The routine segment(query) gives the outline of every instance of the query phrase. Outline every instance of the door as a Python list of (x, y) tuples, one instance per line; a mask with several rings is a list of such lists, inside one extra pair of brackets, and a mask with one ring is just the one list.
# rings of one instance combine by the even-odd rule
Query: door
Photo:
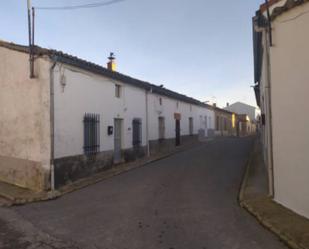
[(159, 139), (161, 140), (165, 138), (165, 121), (164, 117), (159, 117)]
[(178, 146), (180, 145), (180, 120), (176, 119), (178, 120), (175, 120), (175, 128), (176, 134), (175, 145)]
[(139, 119), (133, 119), (132, 125), (133, 133), (133, 146), (136, 150), (137, 149), (141, 146), (142, 140), (141, 132), (142, 126), (141, 120)]
[(120, 119), (115, 119), (114, 122), (114, 163), (118, 163), (121, 162), (122, 156), (121, 158), (122, 140), (122, 120)]
[(193, 119), (191, 116), (189, 119), (189, 135), (192, 136), (193, 134)]

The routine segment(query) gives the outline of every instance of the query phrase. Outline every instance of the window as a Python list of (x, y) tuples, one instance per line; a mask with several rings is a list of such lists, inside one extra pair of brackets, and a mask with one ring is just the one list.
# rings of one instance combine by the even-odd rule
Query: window
[(100, 146), (100, 117), (98, 114), (94, 114), (86, 113), (84, 116), (84, 153), (88, 155), (89, 154), (94, 154), (98, 152), (99, 152)]
[(159, 101), (160, 106), (162, 106), (162, 98), (160, 96)]
[(165, 138), (165, 121), (164, 117), (160, 117), (158, 118), (159, 124), (159, 139), (162, 140)]
[(191, 116), (189, 119), (189, 135), (193, 135), (193, 119)]
[(117, 84), (115, 84), (115, 96), (116, 98), (120, 98), (121, 96), (121, 86)]
[(205, 129), (209, 128), (208, 127), (208, 123), (207, 116), (205, 116)]
[(142, 143), (142, 123), (141, 119), (135, 118), (137, 119), (133, 119), (132, 125), (133, 133), (133, 147), (140, 147)]
[(176, 107), (178, 110), (179, 106), (179, 101), (177, 101), (176, 103)]

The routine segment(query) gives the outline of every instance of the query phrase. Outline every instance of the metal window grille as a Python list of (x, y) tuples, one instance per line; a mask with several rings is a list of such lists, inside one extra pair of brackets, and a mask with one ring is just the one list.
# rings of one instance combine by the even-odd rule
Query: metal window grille
[(98, 153), (100, 149), (100, 115), (96, 114), (94, 114), (86, 113), (84, 117), (84, 151), (86, 155)]
[(140, 119), (133, 119), (132, 125), (133, 127), (133, 145), (134, 147), (138, 147), (140, 146), (142, 141), (141, 142), (142, 138), (141, 136), (142, 130), (142, 124)]

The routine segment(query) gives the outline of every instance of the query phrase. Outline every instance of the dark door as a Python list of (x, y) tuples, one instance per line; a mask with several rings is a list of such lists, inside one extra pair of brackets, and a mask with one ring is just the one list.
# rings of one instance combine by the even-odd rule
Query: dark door
[(178, 146), (180, 145), (180, 120), (175, 120), (175, 128), (176, 134), (175, 145)]
[(122, 157), (121, 159), (122, 140), (122, 120), (120, 119), (115, 119), (114, 122), (114, 163), (117, 163), (121, 162)]
[(142, 140), (141, 133), (141, 128), (142, 128), (141, 124), (141, 120), (139, 119), (133, 119), (132, 125), (133, 127), (133, 146), (135, 149), (140, 147), (142, 141), (140, 140)]

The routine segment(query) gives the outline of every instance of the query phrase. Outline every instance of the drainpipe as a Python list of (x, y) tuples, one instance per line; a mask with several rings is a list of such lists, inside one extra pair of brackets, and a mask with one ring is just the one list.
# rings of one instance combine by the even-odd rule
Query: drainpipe
[(55, 185), (54, 166), (54, 69), (57, 63), (57, 57), (52, 57), (52, 61), (53, 61), (52, 65), (50, 68), (50, 131), (51, 141), (50, 160), (50, 173), (51, 171), (50, 177), (51, 187), (51, 191), (54, 191), (55, 189)]
[(150, 150), (149, 133), (149, 111), (148, 94), (153, 92), (151, 87), (150, 89), (145, 91), (145, 100), (146, 104), (145, 102), (146, 110), (146, 135), (147, 151), (147, 155), (149, 158), (150, 154)]
[[(269, 151), (268, 160), (269, 182), (269, 194), (273, 199), (274, 195), (274, 170), (273, 149), (273, 139), (272, 118), (272, 105), (271, 84), (271, 70), (270, 53), (270, 49), (273, 44), (272, 43), (271, 36), (267, 36), (267, 32), (271, 32), (273, 31), (269, 30), (270, 25), (269, 27), (268, 25), (268, 29), (265, 29), (265, 41), (266, 49), (267, 71), (267, 84), (265, 88), (267, 89), (268, 96), (267, 97), (269, 116), (267, 120), (267, 124), (269, 131)], [(271, 22), (270, 18), (267, 22)]]

